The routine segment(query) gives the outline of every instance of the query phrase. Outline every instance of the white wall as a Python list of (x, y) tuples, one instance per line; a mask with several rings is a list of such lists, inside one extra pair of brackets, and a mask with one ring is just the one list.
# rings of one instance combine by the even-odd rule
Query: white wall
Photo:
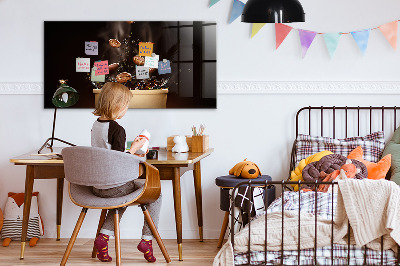
[[(231, 1), (223, 0), (208, 10), (208, 0), (172, 0), (122, 1), (86, 0), (54, 1), (0, 0), (0, 32), (2, 41), (0, 45), (0, 83), (43, 82), (43, 20), (218, 20), (217, 39), (218, 81), (400, 81), (398, 73), (400, 52), (394, 52), (379, 31), (372, 31), (367, 54), (363, 57), (349, 34), (343, 36), (335, 57), (330, 59), (321, 36), (317, 37), (305, 59), (301, 58), (297, 31), (291, 32), (278, 51), (274, 51), (275, 41), (273, 25), (266, 25), (253, 39), (249, 38), (251, 31), (250, 25), (236, 21), (231, 25), (227, 24)], [(311, 105), (399, 105), (400, 94), (387, 95), (337, 94), (268, 94), (246, 95), (218, 94), (218, 110), (130, 110), (121, 122), (130, 137), (134, 137), (143, 127), (152, 132), (153, 146), (165, 146), (167, 136), (178, 133), (189, 134), (192, 124), (206, 123), (211, 145), (216, 151), (202, 162), (203, 205), (205, 238), (218, 238), (223, 215), (219, 208), (219, 192), (214, 182), (215, 177), (226, 174), (235, 163), (247, 157), (259, 165), (263, 174), (270, 174), (276, 181), (284, 178), (288, 170), (290, 147), (294, 137), (294, 114), (300, 107)], [(37, 149), (51, 133), (52, 110), (43, 110), (43, 95), (16, 94), (0, 94), (0, 207), (4, 207), (8, 191), (20, 192), (24, 190), (25, 167), (9, 164), (9, 158)], [(375, 26), (398, 19), (399, 2), (386, 0), (378, 3), (372, 0), (330, 1), (302, 0), (307, 22), (292, 26), (324, 32), (356, 30)], [(94, 119), (89, 110), (59, 110), (56, 131), (56, 136), (79, 145), (90, 145), (90, 127)], [(55, 238), (56, 180), (40, 180), (35, 182), (34, 190), (40, 192), (39, 200), (40, 209), (46, 228), (46, 237)], [(183, 237), (188, 238), (197, 238), (197, 222), (192, 178), (191, 173), (185, 173), (182, 180)], [(163, 238), (175, 238), (175, 227), (171, 182), (163, 180), (162, 187), (164, 198), (159, 229)], [(139, 238), (142, 220), (139, 208), (130, 208), (121, 222), (123, 238)], [(65, 190), (61, 237), (70, 237), (80, 209), (71, 203)], [(99, 212), (90, 210), (79, 237), (92, 237), (97, 224)], [(148, 7), (142, 8), (143, 2)]]

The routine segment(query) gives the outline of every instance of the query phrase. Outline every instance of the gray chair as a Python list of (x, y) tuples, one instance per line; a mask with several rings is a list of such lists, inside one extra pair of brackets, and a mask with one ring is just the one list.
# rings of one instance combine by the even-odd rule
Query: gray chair
[[(65, 179), (69, 182), (69, 196), (73, 203), (81, 207), (82, 210), (71, 237), (60, 265), (65, 265), (69, 256), (82, 224), (88, 209), (102, 209), (96, 236), (97, 237), (105, 219), (106, 215), (108, 209), (116, 209), (114, 220), (116, 261), (116, 265), (121, 265), (120, 233), (118, 208), (130, 205), (139, 205), (142, 209), (146, 220), (150, 227), (167, 263), (171, 261), (166, 249), (150, 215), (144, 204), (151, 203), (158, 199), (161, 191), (160, 179), (158, 170), (153, 166), (144, 162), (144, 160), (136, 156), (118, 151), (109, 150), (102, 148), (76, 146), (64, 148), (62, 152), (64, 164)], [(95, 196), (91, 190), (91, 186), (114, 185), (124, 183), (132, 179), (132, 176), (137, 176), (146, 177), (142, 180), (145, 184), (144, 187), (126, 196), (114, 198), (103, 198)], [(96, 251), (93, 247), (92, 257), (96, 257)], [(140, 162), (139, 169), (137, 163)]]

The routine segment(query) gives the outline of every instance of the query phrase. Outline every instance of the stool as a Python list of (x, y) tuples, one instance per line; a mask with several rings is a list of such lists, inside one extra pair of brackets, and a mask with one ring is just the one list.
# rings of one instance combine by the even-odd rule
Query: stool
[[(262, 175), (254, 179), (247, 179), (239, 177), (232, 175), (225, 176), (216, 177), (215, 181), (216, 185), (220, 187), (220, 209), (225, 212), (225, 214), (217, 247), (220, 248), (224, 239), (229, 220), (230, 210), (230, 201), (229, 197), (230, 189), (233, 189), (237, 184), (251, 180), (252, 181), (261, 181), (265, 182), (266, 180), (273, 181), (271, 177), (267, 175)], [(268, 197), (266, 206), (269, 206), (275, 199), (275, 186), (271, 186), (268, 188)], [(258, 187), (262, 185), (254, 185), (254, 187)]]

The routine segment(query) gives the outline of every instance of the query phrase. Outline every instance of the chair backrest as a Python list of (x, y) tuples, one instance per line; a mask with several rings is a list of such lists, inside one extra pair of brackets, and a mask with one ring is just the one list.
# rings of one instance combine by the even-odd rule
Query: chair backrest
[(144, 158), (139, 157), (126, 153), (118, 151), (110, 150), (104, 148), (90, 147), (77, 146), (73, 147), (63, 148), (62, 153), (64, 164), (65, 179), (72, 183), (80, 185), (101, 187), (104, 186), (116, 186), (120, 185), (139, 177), (139, 163), (144, 161)]

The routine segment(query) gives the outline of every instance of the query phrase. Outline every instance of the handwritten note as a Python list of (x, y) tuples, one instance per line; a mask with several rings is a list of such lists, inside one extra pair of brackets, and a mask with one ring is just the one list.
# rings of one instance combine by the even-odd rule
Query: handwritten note
[(153, 43), (149, 42), (140, 42), (139, 45), (139, 56), (150, 56), (151, 58), (153, 51)]
[(145, 67), (154, 68), (158, 68), (158, 61), (157, 57), (145, 57), (145, 61), (144, 65)]
[(136, 66), (136, 79), (145, 79), (149, 78), (149, 69), (148, 67), (140, 66)]
[(163, 60), (158, 63), (158, 73), (160, 74), (164, 74), (171, 73), (171, 68), (170, 61), (168, 60)]
[(76, 58), (76, 72), (90, 72), (90, 58)]
[(86, 41), (85, 44), (85, 54), (88, 55), (98, 55), (98, 42), (94, 41)]
[(108, 60), (104, 60), (106, 61), (99, 61), (94, 63), (94, 66), (97, 68), (95, 72), (96, 77), (98, 75), (102, 75), (109, 74)]
[(94, 82), (105, 82), (105, 75), (96, 75), (95, 73), (97, 69), (97, 67), (93, 67), (91, 71), (91, 81)]

